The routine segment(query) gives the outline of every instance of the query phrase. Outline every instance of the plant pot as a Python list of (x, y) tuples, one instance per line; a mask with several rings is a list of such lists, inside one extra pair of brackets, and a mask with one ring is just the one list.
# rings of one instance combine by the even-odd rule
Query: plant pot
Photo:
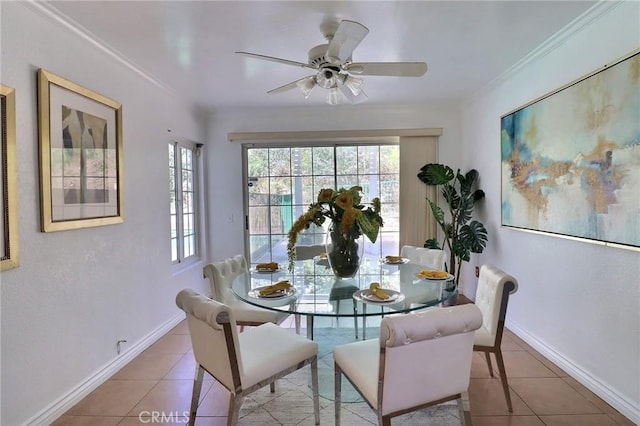
[(345, 279), (352, 278), (358, 272), (364, 249), (364, 242), (361, 234), (357, 230), (345, 235), (341, 231), (340, 223), (332, 223), (327, 231), (325, 244), (329, 264), (334, 274), (338, 278)]

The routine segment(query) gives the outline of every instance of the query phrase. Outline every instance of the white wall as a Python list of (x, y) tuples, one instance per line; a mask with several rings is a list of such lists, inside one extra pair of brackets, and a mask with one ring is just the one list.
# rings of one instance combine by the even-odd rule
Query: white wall
[(208, 198), (212, 207), (209, 215), (210, 231), (210, 246), (213, 257), (217, 260), (239, 253), (244, 253), (244, 244), (242, 202), (241, 144), (237, 142), (229, 142), (226, 135), (230, 132), (307, 131), (328, 130), (402, 129), (407, 128), (443, 128), (443, 134), (440, 138), (439, 147), (440, 161), (457, 161), (460, 157), (459, 109), (450, 105), (378, 106), (369, 106), (361, 104), (356, 106), (316, 107), (289, 109), (282, 109), (231, 111), (223, 113), (212, 113), (209, 121), (208, 144), (212, 146), (207, 152), (207, 166), (210, 173)]
[(611, 2), (603, 8), (614, 6), (596, 20), (575, 32), (555, 49), (539, 56), (492, 89), (475, 97), (463, 111), (463, 149), (466, 165), (479, 170), (482, 186), (488, 196), (481, 211), (490, 236), (488, 250), (476, 259), (477, 263), (495, 263), (519, 279), (519, 291), (510, 300), (507, 325), (535, 347), (563, 366), (565, 370), (636, 422), (640, 420), (640, 252), (631, 251), (500, 228), (500, 116), (516, 108), (625, 55), (640, 47), (640, 3), (633, 1), (617, 6)]
[[(2, 37), (1, 82), (16, 89), (20, 267), (1, 274), (1, 346), (2, 426), (14, 426), (32, 420), (38, 424), (49, 423), (39, 413), (54, 413), (74, 402), (70, 395), (82, 388), (86, 391), (113, 365), (152, 342), (152, 337), (173, 324), (180, 317), (173, 301), (180, 288), (203, 286), (201, 264), (175, 275), (170, 261), (168, 204), (167, 127), (175, 134), (195, 140), (204, 139), (204, 128), (199, 128), (198, 118), (172, 94), (159, 88), (45, 15), (22, 3), (2, 2), (1, 25)], [(38, 153), (36, 71), (40, 67), (123, 103), (125, 220), (123, 224), (52, 233), (39, 232)], [(116, 342), (119, 338), (128, 340), (123, 355), (116, 355)]]

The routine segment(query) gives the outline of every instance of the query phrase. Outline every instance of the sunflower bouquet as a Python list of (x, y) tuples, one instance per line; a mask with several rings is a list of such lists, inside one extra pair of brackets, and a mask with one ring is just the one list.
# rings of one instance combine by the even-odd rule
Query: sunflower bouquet
[[(332, 222), (331, 235), (335, 249), (342, 248), (343, 255), (348, 255), (348, 251), (352, 251), (358, 245), (353, 242), (363, 234), (373, 243), (377, 240), (379, 228), (383, 226), (383, 221), (380, 215), (380, 199), (376, 197), (372, 200), (370, 208), (361, 204), (361, 195), (362, 189), (359, 185), (348, 189), (342, 188), (336, 191), (332, 189), (323, 189), (319, 192), (317, 201), (309, 206), (308, 211), (298, 218), (294, 223), (288, 234), (288, 244), (287, 248), (289, 264), (289, 271), (293, 270), (296, 257), (295, 247), (299, 233), (313, 224), (321, 227), (328, 218)], [(329, 253), (330, 261), (335, 272), (334, 264), (338, 265), (337, 258), (331, 263), (332, 253)]]

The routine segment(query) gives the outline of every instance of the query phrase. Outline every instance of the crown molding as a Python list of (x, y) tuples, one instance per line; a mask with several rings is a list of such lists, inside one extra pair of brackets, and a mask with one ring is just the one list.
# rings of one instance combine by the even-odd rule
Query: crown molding
[(486, 85), (462, 102), (462, 106), (471, 104), (503, 83), (529, 64), (542, 58), (562, 45), (568, 39), (581, 31), (590, 24), (620, 5), (625, 2), (622, 0), (617, 0), (613, 1), (605, 0), (601, 0), (587, 10), (533, 50), (528, 54)]
[(19, 3), (24, 5), (55, 23), (68, 30), (89, 43), (105, 54), (135, 73), (155, 86), (171, 95), (176, 95), (176, 90), (162, 82), (144, 70), (116, 49), (110, 46), (94, 34), (88, 29), (75, 21), (58, 10), (51, 2), (47, 1), (28, 0)]

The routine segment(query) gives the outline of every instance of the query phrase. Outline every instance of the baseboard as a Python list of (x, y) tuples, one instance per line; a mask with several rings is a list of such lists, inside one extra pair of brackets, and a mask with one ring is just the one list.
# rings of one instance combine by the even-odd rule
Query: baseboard
[(95, 373), (88, 377), (69, 392), (58, 399), (31, 418), (24, 423), (25, 426), (29, 425), (38, 426), (45, 424), (51, 424), (95, 389), (106, 381), (114, 374), (163, 336), (184, 319), (184, 313), (179, 313), (151, 332), (134, 344), (130, 346), (128, 350), (101, 367)]
[(636, 401), (630, 400), (621, 395), (601, 380), (582, 369), (570, 360), (530, 333), (524, 328), (512, 321), (506, 321), (506, 327), (532, 347), (575, 379), (592, 392), (605, 401), (635, 424), (640, 424), (640, 404)]

